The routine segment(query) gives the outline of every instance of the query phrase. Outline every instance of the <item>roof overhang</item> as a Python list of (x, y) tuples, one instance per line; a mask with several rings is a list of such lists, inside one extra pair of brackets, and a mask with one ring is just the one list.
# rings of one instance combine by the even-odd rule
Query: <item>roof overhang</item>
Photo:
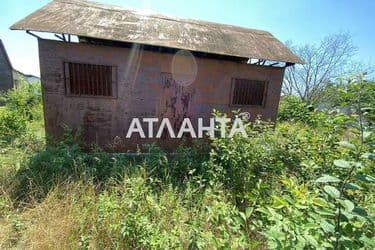
[(288, 65), (305, 63), (269, 32), (210, 22), (171, 17), (158, 14), (152, 14), (139, 11), (130, 10), (115, 6), (99, 4), (80, 0), (55, 0), (11, 26), (11, 30), (20, 30), (67, 34), (85, 37), (140, 44), (173, 48), (213, 54), (244, 58), (251, 58), (274, 61), (284, 62)]

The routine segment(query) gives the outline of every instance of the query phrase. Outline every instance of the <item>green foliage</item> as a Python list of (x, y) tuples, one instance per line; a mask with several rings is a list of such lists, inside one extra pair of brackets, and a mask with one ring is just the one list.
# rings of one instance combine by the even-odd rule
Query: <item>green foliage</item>
[(256, 211), (260, 213), (260, 219), (256, 223), (259, 228), (265, 228), (264, 233), (268, 241), (268, 245), (270, 249), (289, 249), (293, 248), (302, 249), (309, 248), (313, 249), (318, 248), (333, 248), (333, 246), (326, 237), (325, 232), (334, 232), (334, 226), (331, 221), (324, 218), (334, 215), (330, 209), (330, 204), (323, 199), (319, 197), (317, 193), (310, 191), (305, 184), (298, 184), (294, 178), (282, 178), (283, 185), (282, 190), (279, 194), (272, 197), (272, 202), (269, 206), (256, 208)]
[(248, 198), (253, 196), (253, 192), (254, 188), (260, 179), (263, 180), (261, 192), (265, 199), (274, 188), (277, 188), (280, 181), (280, 176), (286, 173), (291, 174), (297, 177), (302, 181), (311, 181), (318, 177), (322, 172), (332, 168), (331, 163), (337, 155), (336, 151), (338, 138), (343, 129), (344, 122), (336, 120), (338, 115), (329, 121), (325, 121), (323, 125), (318, 129), (304, 125), (298, 123), (294, 125), (288, 123), (280, 124), (274, 129), (273, 124), (264, 123), (257, 121), (247, 128), (249, 137), (236, 136), (232, 138), (215, 138), (212, 142), (212, 147), (207, 165), (209, 172), (209, 179), (218, 181), (234, 194), (239, 205), (242, 203), (247, 203)]
[[(320, 177), (315, 179), (315, 184), (308, 182), (302, 186), (297, 186), (289, 180), (283, 182), (288, 184), (273, 196), (272, 205), (256, 209), (266, 217), (257, 219), (258, 228), (267, 227), (264, 232), (270, 248), (318, 248), (341, 249), (373, 249), (375, 245), (374, 236), (375, 221), (373, 197), (375, 178), (371, 176), (374, 172), (374, 139), (371, 124), (367, 127), (365, 123), (371, 113), (362, 111), (367, 110), (368, 95), (362, 95), (365, 88), (360, 86), (357, 89), (356, 96), (350, 104), (357, 109), (351, 123), (347, 123), (346, 133), (350, 132), (350, 141), (346, 140), (337, 142), (338, 148), (332, 148), (334, 157), (331, 168), (322, 167)], [(325, 131), (324, 126), (328, 123), (321, 123), (321, 128)], [(309, 182), (315, 178), (308, 178)], [(340, 128), (335, 133), (341, 132)], [(327, 163), (326, 157), (323, 163)]]
[(0, 144), (2, 144), (2, 141), (7, 142), (8, 142), (20, 136), (24, 133), (26, 132), (26, 127), (27, 121), (23, 116), (23, 115), (18, 113), (17, 111), (13, 111), (6, 108), (1, 110), (0, 111)]
[[(192, 189), (187, 189), (184, 194), (179, 193), (170, 186), (164, 187), (158, 196), (154, 194), (144, 178), (140, 176), (125, 179), (117, 189), (102, 193), (99, 197), (97, 212), (97, 221), (95, 225), (100, 241), (99, 248), (111, 247), (118, 248), (175, 249), (192, 249), (225, 248), (233, 247), (238, 248), (246, 248), (250, 245), (240, 230), (240, 225), (236, 220), (238, 212), (235, 207), (226, 201), (222, 193), (208, 189), (201, 193), (192, 193)], [(191, 199), (196, 200), (195, 204)]]
[(345, 128), (346, 124), (350, 118), (350, 117), (346, 115), (335, 110), (327, 111), (320, 111), (312, 105), (305, 102), (297, 97), (293, 96), (286, 96), (281, 98), (278, 114), (278, 120), (282, 122), (287, 122), (300, 123), (305, 124), (313, 128), (322, 129), (341, 129)]
[[(289, 160), (296, 162), (300, 162), (300, 158), (294, 158), (287, 150), (285, 151), (276, 144), (274, 140), (277, 136), (272, 131), (272, 127), (268, 125), (261, 125), (251, 128), (247, 128), (251, 136), (247, 138), (239, 135), (229, 139), (223, 138), (215, 138), (212, 143), (212, 148), (207, 166), (210, 175), (209, 179), (217, 181), (221, 183), (234, 194), (238, 204), (246, 203), (246, 196), (249, 190), (256, 185), (259, 179), (267, 179), (268, 188), (274, 180), (277, 181), (277, 176), (280, 175), (285, 167), (285, 162)], [(262, 129), (264, 132), (260, 132), (255, 129)], [(263, 190), (264, 194), (268, 190)]]
[[(340, 92), (340, 97), (339, 101), (341, 106), (348, 107), (353, 107), (357, 113), (365, 110), (359, 110), (355, 104), (358, 103), (358, 98), (360, 98), (360, 101), (363, 108), (366, 108), (365, 113), (367, 122), (370, 122), (370, 125), (374, 126), (375, 122), (375, 109), (374, 111), (375, 103), (375, 82), (360, 82), (356, 81), (341, 89)], [(361, 96), (357, 96), (359, 92), (361, 92)], [(354, 108), (353, 106), (354, 103)]]
[(41, 120), (42, 116), (41, 101), (41, 89), (39, 84), (29, 84), (25, 81), (21, 81), (19, 88), (10, 90), (6, 93), (0, 96), (0, 98), (6, 105), (0, 109), (0, 141), (9, 142), (13, 141), (16, 138), (20, 137), (26, 133), (27, 129), (28, 122), (35, 120)]
[(338, 79), (344, 81), (350, 82), (346, 84), (334, 84), (328, 87), (324, 93), (324, 97), (323, 102), (328, 106), (332, 108), (343, 108), (350, 112), (358, 113), (359, 111), (357, 106), (359, 95), (358, 97), (358, 93), (361, 92), (361, 102), (363, 107), (367, 107), (366, 114), (367, 121), (374, 125), (375, 121), (375, 82), (363, 81), (356, 79)]
[(302, 122), (309, 122), (311, 117), (311, 113), (313, 112), (313, 107), (309, 105), (302, 100), (295, 96), (285, 96), (281, 98), (281, 100), (278, 112), (278, 119), (281, 121)]
[(365, 83), (361, 80), (356, 87), (356, 96), (351, 105), (357, 108), (358, 120), (358, 124), (351, 125), (351, 131), (353, 135), (350, 141), (339, 141), (340, 151), (343, 151), (343, 157), (332, 162), (337, 170), (332, 172), (338, 177), (331, 176), (319, 178), (317, 181), (324, 183), (323, 189), (326, 193), (323, 197), (334, 205), (335, 221), (335, 234), (333, 235), (335, 248), (375, 248), (375, 242), (373, 238), (375, 225), (375, 216), (369, 212), (373, 209), (373, 204), (362, 203), (365, 200), (373, 199), (372, 191), (374, 190), (375, 178), (371, 176), (374, 170), (368, 170), (373, 168), (374, 162), (372, 155), (374, 151), (374, 138), (372, 135), (371, 127), (366, 126), (364, 122), (370, 113), (363, 112), (368, 104), (368, 95), (367, 91), (364, 87)]
[(21, 80), (18, 88), (9, 90), (2, 98), (5, 101), (7, 109), (16, 112), (21, 115), (26, 119), (30, 121), (34, 119), (40, 119), (41, 117), (40, 107), (42, 100), (41, 92), (41, 88), (40, 84), (30, 84), (24, 80)]
[(43, 143), (37, 127), (42, 130), (40, 96), (36, 86), (26, 86), (17, 91), (8, 93), (6, 106), (0, 112), (0, 132), (3, 136), (0, 152), (0, 248), (33, 248), (164, 249), (331, 249), (374, 249), (374, 182), (375, 136), (371, 122), (370, 101), (366, 88), (357, 85), (347, 103), (356, 109), (352, 114), (319, 111), (292, 97), (285, 97), (280, 107), (279, 123), (275, 124), (257, 121), (245, 125), (249, 137), (237, 135), (232, 138), (214, 138), (208, 148), (194, 147), (179, 147), (174, 154), (168, 154), (155, 145), (148, 145), (148, 154), (139, 155), (110, 154), (98, 149), (86, 152), (79, 135), (67, 129), (63, 140), (47, 145)]

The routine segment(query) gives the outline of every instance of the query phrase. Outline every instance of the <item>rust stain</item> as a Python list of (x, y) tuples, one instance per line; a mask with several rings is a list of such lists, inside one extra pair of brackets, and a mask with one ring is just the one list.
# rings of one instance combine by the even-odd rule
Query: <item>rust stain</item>
[(103, 144), (111, 136), (112, 118), (112, 114), (108, 112), (102, 111), (98, 108), (91, 108), (86, 111), (83, 116), (83, 135), (87, 141), (94, 142), (99, 145)]
[(193, 97), (194, 93), (194, 87), (190, 86), (186, 87), (181, 86), (173, 79), (172, 74), (168, 73), (162, 73), (162, 85), (163, 91), (161, 105), (160, 109), (163, 111), (160, 114), (160, 118), (169, 118), (174, 129), (178, 130), (184, 118), (190, 118), (189, 109), (192, 102)]

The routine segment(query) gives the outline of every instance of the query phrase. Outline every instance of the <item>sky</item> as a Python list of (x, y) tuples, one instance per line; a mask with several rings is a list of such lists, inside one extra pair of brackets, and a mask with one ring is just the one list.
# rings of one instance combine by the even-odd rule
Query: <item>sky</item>
[[(283, 42), (291, 41), (295, 44), (304, 44), (319, 43), (326, 35), (342, 32), (350, 32), (352, 36), (354, 45), (358, 47), (358, 52), (355, 59), (367, 63), (375, 64), (375, 20), (373, 16), (375, 11), (375, 0), (289, 0), (285, 1), (275, 0), (157, 0), (95, 0), (98, 2), (118, 5), (133, 9), (145, 9), (172, 16), (210, 21), (270, 31), (274, 36)], [(39, 68), (37, 40), (23, 31), (11, 31), (8, 27), (49, 2), (48, 0), (0, 0), (0, 39), (2, 39), (14, 68), (23, 72), (39, 76)]]

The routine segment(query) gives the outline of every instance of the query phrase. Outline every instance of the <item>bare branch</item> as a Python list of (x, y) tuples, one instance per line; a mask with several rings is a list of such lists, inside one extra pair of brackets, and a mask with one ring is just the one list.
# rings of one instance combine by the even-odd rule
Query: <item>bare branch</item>
[(314, 44), (310, 44), (301, 46), (293, 46), (290, 42), (286, 42), (288, 47), (302, 58), (307, 63), (304, 65), (297, 65), (286, 70), (285, 76), (283, 93), (294, 94), (307, 101), (310, 102), (317, 99), (317, 97), (330, 81), (338, 77), (349, 73), (353, 70), (352, 63), (352, 59), (358, 49), (353, 45), (350, 33), (339, 33), (325, 37), (318, 45)]

